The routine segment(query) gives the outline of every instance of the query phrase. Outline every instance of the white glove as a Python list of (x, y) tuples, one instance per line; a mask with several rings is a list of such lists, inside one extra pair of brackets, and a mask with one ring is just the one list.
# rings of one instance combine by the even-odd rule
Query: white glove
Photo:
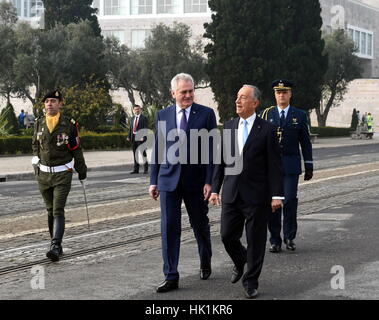
[(33, 156), (31, 161), (32, 163), (32, 165), (38, 165), (38, 164), (40, 161), (39, 157), (37, 156)]

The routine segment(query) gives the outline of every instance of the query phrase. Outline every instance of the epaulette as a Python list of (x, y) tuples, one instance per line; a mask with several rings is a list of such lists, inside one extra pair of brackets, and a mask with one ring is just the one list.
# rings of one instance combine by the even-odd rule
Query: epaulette
[(262, 119), (267, 120), (268, 116), (268, 112), (273, 108), (275, 108), (275, 106), (272, 106), (267, 108), (262, 112), (261, 117)]

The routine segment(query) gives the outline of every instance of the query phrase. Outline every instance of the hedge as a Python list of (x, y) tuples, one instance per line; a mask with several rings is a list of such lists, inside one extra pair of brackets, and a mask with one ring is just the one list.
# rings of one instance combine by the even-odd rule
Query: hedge
[[(105, 133), (101, 134), (91, 133), (83, 133), (80, 138), (84, 150), (109, 150), (130, 148), (131, 144), (127, 140), (127, 135), (125, 132), (121, 133), (113, 132), (111, 133)], [(32, 136), (0, 136), (0, 155), (30, 154), (32, 153), (31, 142)], [(350, 136), (351, 128), (321, 127), (311, 127), (311, 134), (318, 134), (318, 137), (327, 137)]]
[[(88, 150), (96, 150), (123, 149), (130, 148), (130, 142), (127, 141), (127, 133), (116, 133), (94, 134), (89, 133), (87, 134), (83, 134), (80, 138), (83, 149)], [(32, 153), (32, 149), (31, 144), (32, 136), (0, 136), (0, 155), (30, 154)]]
[(312, 134), (318, 134), (318, 137), (335, 137), (350, 136), (350, 132), (353, 130), (351, 128), (347, 128), (329, 127), (312, 127), (310, 131), (311, 131)]

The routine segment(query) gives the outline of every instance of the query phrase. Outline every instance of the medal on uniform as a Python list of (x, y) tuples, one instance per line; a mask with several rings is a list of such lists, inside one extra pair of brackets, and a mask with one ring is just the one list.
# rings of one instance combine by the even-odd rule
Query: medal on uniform
[(69, 138), (67, 134), (66, 133), (62, 133), (62, 134), (57, 135), (57, 146), (60, 146), (64, 144), (68, 144), (68, 138)]

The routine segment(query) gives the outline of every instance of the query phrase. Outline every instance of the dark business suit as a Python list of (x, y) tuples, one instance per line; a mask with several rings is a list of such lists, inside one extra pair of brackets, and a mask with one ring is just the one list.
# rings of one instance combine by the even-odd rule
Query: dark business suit
[[(201, 152), (200, 144), (197, 144), (199, 164), (174, 164), (167, 155), (169, 150), (178, 140), (170, 141), (167, 136), (172, 129), (175, 134), (177, 129), (176, 114), (176, 106), (172, 105), (158, 112), (157, 118), (155, 146), (151, 166), (150, 185), (156, 185), (160, 193), (162, 249), (164, 264), (163, 270), (166, 280), (176, 280), (180, 277), (177, 269), (179, 258), (181, 227), (181, 202), (184, 201), (198, 245), (201, 269), (210, 266), (212, 253), (211, 246), (209, 220), (207, 216), (208, 206), (204, 199), (203, 190), (204, 184), (211, 184), (213, 171), (212, 158), (209, 159), (210, 164), (200, 164)], [(191, 129), (206, 129), (210, 131), (216, 127), (216, 121), (214, 111), (210, 108), (193, 103), (191, 109), (186, 132), (189, 141), (189, 133)], [(187, 159), (189, 163), (190, 153), (190, 146), (187, 142)], [(162, 163), (159, 154), (166, 158)]]
[[(283, 209), (283, 235), (285, 240), (294, 240), (297, 232), (297, 214), (298, 200), (297, 195), (299, 175), (302, 173), (301, 164), (301, 156), (299, 146), (301, 146), (305, 169), (309, 169), (313, 170), (312, 147), (309, 135), (308, 122), (306, 113), (300, 109), (290, 106), (282, 130), (282, 137), (280, 142), (284, 173), (284, 189), (285, 199)], [(281, 236), (281, 210), (272, 215), (268, 224), (269, 230), (271, 235), (270, 240), (271, 244), (281, 245), (282, 241)], [(267, 121), (280, 128), (280, 115), (276, 106), (263, 113)]]
[[(131, 120), (131, 122), (129, 130), (128, 137), (132, 144), (133, 155), (134, 159), (134, 172), (139, 172), (139, 166), (140, 166), (137, 160), (137, 157), (136, 153), (137, 149), (142, 143), (146, 141), (146, 138), (143, 139), (143, 141), (136, 141), (135, 136), (136, 136), (133, 132), (133, 128), (136, 116), (134, 116)], [(144, 115), (140, 114), (137, 126), (137, 131), (142, 129), (146, 129), (148, 128), (148, 124), (147, 119)], [(144, 164), (144, 172), (148, 172), (148, 165), (146, 151), (143, 151), (143, 156), (146, 161)]]
[[(279, 148), (274, 127), (265, 121), (257, 117), (247, 139), (241, 156), (236, 159), (236, 163), (242, 167), (240, 174), (228, 174), (227, 169), (234, 165), (227, 165), (223, 159), (220, 165), (215, 165), (212, 187), (212, 193), (219, 193), (222, 185), (221, 237), (226, 250), (237, 268), (242, 269), (247, 261), (247, 270), (243, 277), (243, 284), (245, 288), (258, 289), (258, 278), (261, 272), (264, 258), (267, 233), (267, 223), (271, 210), (272, 196), (283, 196), (282, 175), (282, 167)], [(238, 146), (234, 134), (237, 134), (240, 118), (237, 118), (225, 123), (224, 129), (230, 129), (232, 134), (231, 143), (227, 144), (223, 138), (222, 153), (229, 153), (233, 156), (239, 155)], [(241, 244), (240, 239), (242, 235), (244, 224), (246, 229), (247, 249)]]

